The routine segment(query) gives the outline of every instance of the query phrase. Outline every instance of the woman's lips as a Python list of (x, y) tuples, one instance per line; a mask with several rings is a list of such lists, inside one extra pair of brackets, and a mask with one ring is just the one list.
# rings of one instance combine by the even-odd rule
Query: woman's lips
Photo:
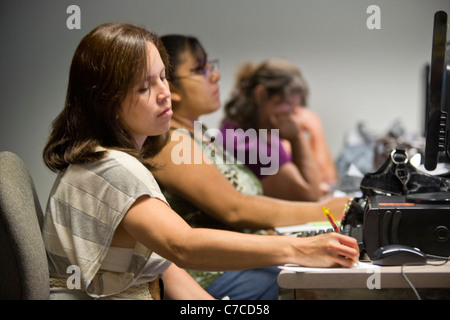
[(167, 107), (157, 116), (160, 117), (171, 117), (173, 113), (172, 109), (171, 107)]

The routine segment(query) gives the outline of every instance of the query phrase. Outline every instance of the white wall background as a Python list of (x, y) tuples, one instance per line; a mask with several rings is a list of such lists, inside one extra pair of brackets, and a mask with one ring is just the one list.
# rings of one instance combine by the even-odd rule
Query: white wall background
[[(7, 0), (2, 2), (0, 12), (0, 149), (15, 152), (27, 163), (37, 187), (42, 206), (46, 205), (47, 197), (55, 176), (44, 166), (41, 155), (51, 123), (63, 106), (70, 62), (75, 49), (82, 37), (98, 24), (113, 21), (124, 21), (142, 24), (159, 34), (178, 33), (198, 36), (212, 58), (218, 58), (220, 62), (222, 101), (226, 100), (233, 84), (233, 77), (238, 65), (248, 60), (256, 61), (276, 56), (290, 59), (299, 65), (311, 86), (310, 108), (320, 114), (326, 127), (326, 133), (333, 155), (337, 157), (342, 147), (345, 135), (361, 121), (377, 133), (384, 133), (396, 119), (401, 119), (408, 130), (420, 134), (422, 130), (424, 99), (424, 66), (430, 62), (433, 20), (434, 13), (439, 10), (450, 12), (450, 1), (446, 0), (203, 0), (41, 0), (37, 1)], [(67, 7), (74, 4), (81, 8), (81, 30), (70, 30), (66, 27)], [(369, 30), (365, 24), (370, 15), (366, 11), (370, 5), (378, 5), (381, 10), (381, 30)], [(217, 127), (222, 114), (218, 112), (202, 118), (209, 127)]]

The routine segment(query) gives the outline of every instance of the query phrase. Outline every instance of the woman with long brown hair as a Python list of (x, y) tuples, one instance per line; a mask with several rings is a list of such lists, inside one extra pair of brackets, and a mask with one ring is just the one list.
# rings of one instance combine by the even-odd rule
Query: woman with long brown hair
[[(337, 233), (309, 239), (249, 235), (233, 232), (191, 227), (168, 205), (152, 174), (155, 164), (145, 159), (159, 152), (169, 129), (172, 115), (171, 94), (166, 77), (167, 67), (167, 55), (158, 37), (144, 28), (130, 24), (112, 23), (99, 26), (86, 35), (81, 41), (75, 52), (70, 70), (65, 107), (54, 122), (48, 143), (44, 149), (43, 155), (46, 165), (58, 174), (50, 194), (45, 216), (43, 235), (49, 261), (52, 293), (54, 297), (124, 299), (136, 298), (149, 299), (160, 299), (160, 279), (164, 282), (164, 299), (213, 299), (182, 268), (206, 270), (231, 270), (272, 266), (288, 263), (295, 263), (307, 266), (351, 266), (358, 257), (358, 249), (354, 240)], [(79, 276), (81, 281), (70, 286), (69, 270), (80, 270), (72, 275)]]

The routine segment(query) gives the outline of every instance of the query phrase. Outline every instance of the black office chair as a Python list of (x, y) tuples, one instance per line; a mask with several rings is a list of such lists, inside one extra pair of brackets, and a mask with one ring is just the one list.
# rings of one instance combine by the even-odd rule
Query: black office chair
[(41, 232), (43, 213), (38, 199), (33, 181), (23, 161), (15, 154), (4, 150), (0, 155), (0, 299), (7, 299), (14, 300), (18, 299), (37, 300), (49, 299), (49, 273), (46, 253)]

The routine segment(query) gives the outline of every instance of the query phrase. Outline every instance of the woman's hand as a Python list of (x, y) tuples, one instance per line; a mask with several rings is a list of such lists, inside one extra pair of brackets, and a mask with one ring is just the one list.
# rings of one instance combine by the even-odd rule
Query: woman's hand
[(280, 113), (278, 114), (272, 115), (270, 119), (272, 127), (279, 130), (279, 135), (281, 139), (287, 140), (291, 142), (299, 138), (300, 128), (294, 114), (292, 113)]
[(358, 262), (359, 256), (359, 248), (356, 239), (334, 232), (332, 232), (316, 236), (304, 238), (294, 238), (302, 241), (298, 249), (302, 257), (298, 264), (308, 267), (351, 267)]

